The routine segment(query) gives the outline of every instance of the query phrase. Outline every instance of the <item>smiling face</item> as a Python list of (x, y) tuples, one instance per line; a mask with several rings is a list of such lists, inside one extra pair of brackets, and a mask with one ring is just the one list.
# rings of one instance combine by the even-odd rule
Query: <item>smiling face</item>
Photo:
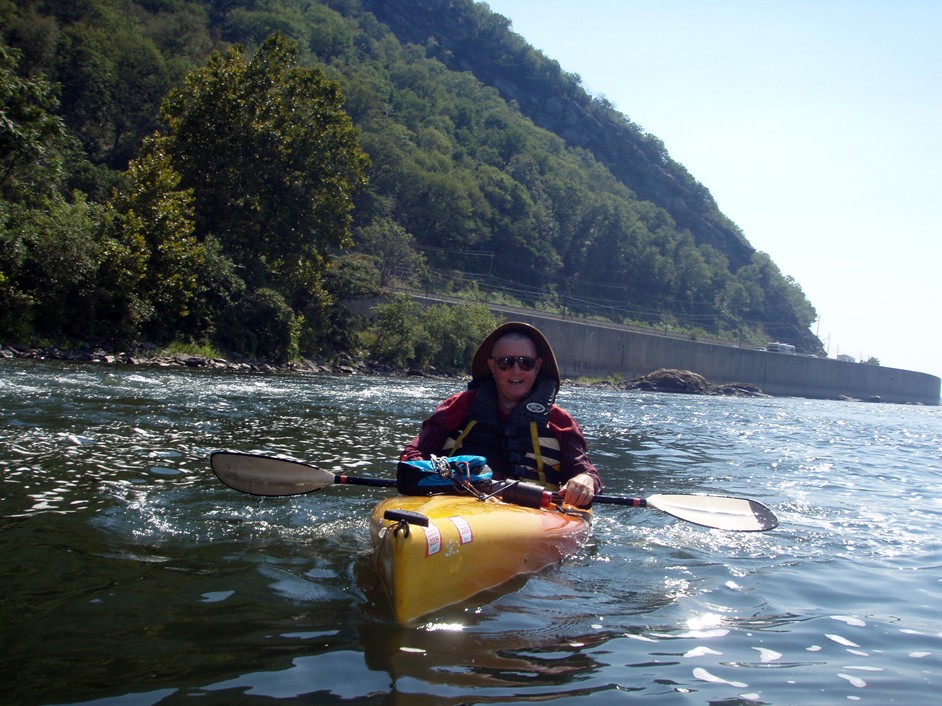
[[(537, 348), (530, 338), (520, 333), (510, 333), (498, 339), (493, 348), (487, 363), (496, 384), (499, 404), (506, 411), (512, 410), (519, 401), (527, 397), (531, 392), (542, 365), (542, 359), (537, 357)], [(536, 362), (531, 370), (525, 372), (517, 361), (507, 370), (501, 370), (497, 363), (498, 359), (505, 357), (519, 357), (521, 356), (533, 358)]]

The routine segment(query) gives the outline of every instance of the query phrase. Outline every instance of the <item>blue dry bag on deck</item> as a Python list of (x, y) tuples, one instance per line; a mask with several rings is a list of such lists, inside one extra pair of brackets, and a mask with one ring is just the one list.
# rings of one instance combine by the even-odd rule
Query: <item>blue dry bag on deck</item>
[(427, 459), (400, 461), (397, 467), (397, 488), (402, 495), (426, 495), (455, 494), (469, 492), (462, 487), (467, 482), (476, 488), (486, 488), (491, 484), (492, 472), (483, 456), (461, 455), (451, 457), (434, 457)]

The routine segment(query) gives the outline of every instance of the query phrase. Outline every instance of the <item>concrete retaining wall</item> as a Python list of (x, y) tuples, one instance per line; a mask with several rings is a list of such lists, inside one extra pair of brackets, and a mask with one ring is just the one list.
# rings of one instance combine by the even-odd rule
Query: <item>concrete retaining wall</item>
[[(898, 403), (940, 405), (940, 378), (928, 374), (878, 366), (700, 342), (628, 330), (598, 323), (563, 319), (493, 306), (494, 313), (506, 320), (516, 320), (531, 323), (545, 334), (553, 346), (563, 376), (567, 378), (620, 376), (627, 380), (635, 379), (660, 368), (670, 368), (694, 371), (715, 384), (738, 382), (754, 384), (769, 395), (829, 399), (844, 397)], [(365, 315), (369, 309), (368, 302), (361, 302), (355, 308)], [(439, 303), (443, 300), (415, 297), (424, 303)]]
[(552, 343), (562, 374), (566, 377), (604, 377), (618, 374), (630, 381), (660, 368), (675, 368), (698, 373), (714, 384), (737, 382), (752, 383), (770, 395), (835, 399), (842, 396), (866, 399), (877, 397), (884, 402), (939, 404), (940, 380), (933, 375), (872, 365), (704, 343), (617, 329), (594, 324), (515, 313), (513, 319), (531, 323), (542, 331)]
[(844, 396), (862, 399), (879, 398), (883, 402), (914, 403), (938, 405), (940, 401), (940, 378), (928, 374), (878, 366), (690, 341), (605, 327), (601, 325), (515, 313), (512, 318), (534, 324), (550, 339), (564, 377), (603, 377), (619, 374), (630, 381), (660, 368), (673, 368), (697, 372), (713, 384), (740, 382), (754, 384), (770, 395), (833, 399)]

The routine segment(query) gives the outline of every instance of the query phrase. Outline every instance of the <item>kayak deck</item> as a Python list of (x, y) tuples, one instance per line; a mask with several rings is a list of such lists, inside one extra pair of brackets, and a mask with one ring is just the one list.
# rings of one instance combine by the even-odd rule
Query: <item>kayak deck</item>
[[(372, 511), (371, 536), (377, 566), (387, 592), (397, 622), (405, 623), (499, 585), (518, 575), (536, 572), (578, 551), (589, 534), (591, 512), (573, 510), (565, 512), (557, 508), (537, 509), (506, 503), (494, 498), (484, 501), (464, 496), (443, 495), (439, 496), (398, 496), (381, 501)], [(388, 511), (395, 517), (414, 515), (411, 520), (385, 519)], [(419, 524), (427, 520), (428, 527)]]

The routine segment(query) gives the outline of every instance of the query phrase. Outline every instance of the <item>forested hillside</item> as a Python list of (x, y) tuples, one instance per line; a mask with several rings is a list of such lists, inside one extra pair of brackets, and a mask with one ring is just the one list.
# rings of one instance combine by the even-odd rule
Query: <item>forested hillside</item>
[(57, 337), (104, 335), (152, 341), (189, 340), (279, 358), (356, 347), (356, 324), (339, 305), (343, 300), (395, 284), (471, 293), (572, 313), (755, 342), (782, 339), (809, 353), (822, 350), (809, 328), (816, 315), (803, 293), (718, 210), (708, 190), (671, 158), (663, 144), (582, 88), (578, 80), (511, 31), (507, 20), (472, 0), (150, 0), (0, 1), (2, 108), (0, 135), (0, 337)]

